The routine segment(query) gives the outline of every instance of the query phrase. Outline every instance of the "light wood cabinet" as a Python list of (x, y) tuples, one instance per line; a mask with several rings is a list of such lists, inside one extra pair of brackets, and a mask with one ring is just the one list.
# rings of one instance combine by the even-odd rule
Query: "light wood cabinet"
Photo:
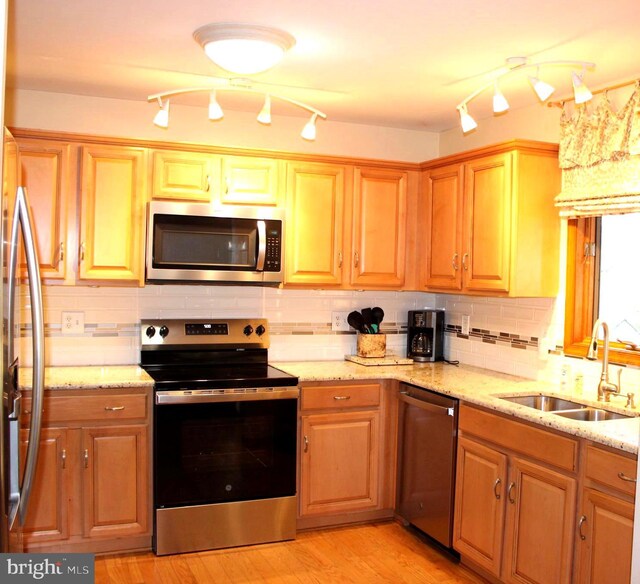
[[(45, 397), (40, 451), (35, 483), (24, 533), (26, 551), (83, 551), (102, 552), (151, 547), (151, 511), (150, 478), (151, 474), (148, 396), (144, 393), (111, 392), (99, 391), (91, 395), (85, 392), (58, 391)], [(30, 398), (25, 398), (24, 410), (30, 410)]]
[(83, 146), (81, 150), (80, 242), (78, 278), (83, 281), (129, 281), (142, 285), (144, 281), (144, 261), (143, 246), (146, 187), (146, 151), (141, 148), (98, 146)]
[[(26, 187), (34, 221), (41, 275), (43, 279), (62, 280), (66, 276), (66, 257), (69, 251), (69, 244), (67, 234), (67, 215), (72, 196), (72, 181), (76, 174), (71, 175), (70, 154), (70, 144), (54, 141), (19, 139), (18, 143), (20, 155), (21, 171), (20, 184)], [(26, 266), (23, 258), (21, 270), (26, 272)]]
[(343, 283), (343, 267), (345, 252), (344, 228), (346, 185), (351, 183), (351, 168), (341, 165), (295, 162), (288, 162), (286, 171), (287, 177), (286, 215), (285, 232), (286, 241), (285, 250), (285, 284), (292, 284), (338, 286)]
[(156, 150), (152, 152), (151, 197), (157, 199), (202, 202), (211, 202), (211, 184), (217, 177), (217, 167), (219, 163), (216, 156), (191, 152), (167, 151)]
[(513, 296), (556, 296), (558, 284), (560, 220), (553, 201), (560, 188), (560, 173), (557, 161), (557, 146), (543, 143), (514, 141), (499, 145), (444, 158), (428, 163), (423, 174), (423, 195), (419, 213), (424, 220), (425, 228), (422, 245), (424, 252), (422, 283), (425, 289), (488, 295)]
[(460, 411), (460, 431), (454, 527), (454, 547), (466, 558), (482, 569), (505, 582), (534, 583), (571, 582), (577, 482), (577, 441), (462, 404)]
[(633, 541), (634, 509), (634, 498), (637, 474), (637, 462), (636, 457), (622, 455), (588, 443), (585, 450), (584, 465), (584, 485), (582, 491), (581, 513), (577, 531), (577, 581), (581, 584), (617, 583), (624, 584), (630, 582)]
[(283, 163), (277, 159), (242, 156), (232, 156), (226, 155), (221, 158), (222, 163), (221, 174), (220, 203), (225, 204), (243, 204), (277, 206), (281, 204), (282, 197), (281, 178)]

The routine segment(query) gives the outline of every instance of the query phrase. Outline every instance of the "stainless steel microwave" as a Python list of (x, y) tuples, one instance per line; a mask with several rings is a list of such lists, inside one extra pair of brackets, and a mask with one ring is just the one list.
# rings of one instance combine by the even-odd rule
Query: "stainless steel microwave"
[(219, 208), (208, 204), (155, 201), (148, 203), (146, 255), (146, 282), (153, 283), (186, 282), (199, 283), (241, 283), (275, 285), (283, 281), (282, 252), (284, 212), (274, 208), (244, 207)]

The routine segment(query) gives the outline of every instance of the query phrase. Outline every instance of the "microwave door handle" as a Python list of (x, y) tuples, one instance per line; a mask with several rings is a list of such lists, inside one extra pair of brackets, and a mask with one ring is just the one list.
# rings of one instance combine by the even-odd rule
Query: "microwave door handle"
[(264, 267), (266, 254), (266, 225), (264, 220), (257, 220), (258, 236), (258, 255), (256, 265), (256, 271), (264, 271)]

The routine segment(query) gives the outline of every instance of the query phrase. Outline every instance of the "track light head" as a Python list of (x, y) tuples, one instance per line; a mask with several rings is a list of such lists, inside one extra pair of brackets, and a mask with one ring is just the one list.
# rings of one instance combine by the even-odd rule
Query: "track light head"
[(224, 117), (224, 113), (222, 109), (217, 100), (216, 92), (211, 90), (210, 95), (208, 110), (208, 118), (213, 121), (219, 120)]
[(170, 102), (168, 99), (162, 106), (162, 102), (159, 98), (160, 110), (156, 114), (154, 118), (153, 123), (157, 126), (163, 128), (168, 128), (169, 122), (169, 112)]
[(589, 89), (587, 87), (583, 80), (584, 70), (583, 73), (580, 75), (575, 72), (572, 72), (572, 77), (574, 92), (574, 100), (576, 104), (580, 104), (585, 103), (591, 100), (593, 96)]
[(509, 104), (508, 102), (500, 90), (497, 79), (496, 80), (494, 85), (493, 108), (493, 112), (497, 114), (505, 112), (509, 109)]
[(304, 127), (301, 133), (301, 137), (306, 140), (310, 141), (314, 141), (316, 138), (316, 123), (318, 115), (317, 113), (313, 113), (310, 120)]
[(541, 80), (537, 77), (529, 76), (529, 80), (540, 101), (544, 102), (552, 95), (555, 90), (555, 88), (549, 84)]
[(459, 112), (460, 116), (462, 129), (463, 133), (467, 133), (477, 128), (477, 122), (473, 118), (468, 112), (466, 104), (463, 104), (457, 108)]
[(269, 93), (265, 97), (264, 105), (263, 106), (257, 117), (257, 121), (262, 124), (267, 125), (271, 125), (271, 99)]

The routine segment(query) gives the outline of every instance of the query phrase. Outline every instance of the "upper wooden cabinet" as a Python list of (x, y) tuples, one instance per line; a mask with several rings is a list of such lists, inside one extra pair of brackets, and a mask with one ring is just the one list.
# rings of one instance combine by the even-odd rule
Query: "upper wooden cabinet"
[(143, 255), (146, 150), (139, 148), (100, 146), (83, 146), (81, 150), (80, 244), (79, 249), (79, 279), (87, 281), (101, 280), (138, 282), (141, 286), (144, 278)]
[(281, 204), (281, 162), (277, 159), (247, 156), (219, 155), (204, 153), (163, 150), (157, 150), (152, 152), (151, 179), (151, 195), (153, 199), (161, 199), (225, 204), (276, 205)]
[(423, 197), (420, 207), (420, 217), (424, 219), (425, 228), (422, 246), (425, 251), (422, 284), (426, 289), (488, 295), (521, 296), (553, 296), (557, 294), (559, 271), (559, 242), (560, 220), (553, 201), (560, 188), (560, 172), (557, 161), (557, 145), (514, 141), (505, 145), (453, 156), (430, 163), (423, 175)]
[(41, 276), (46, 279), (65, 279), (66, 256), (69, 250), (69, 244), (67, 236), (67, 213), (72, 197), (70, 161), (70, 144), (55, 141), (20, 139), (18, 142), (21, 166), (21, 184), (26, 187), (34, 220)]

